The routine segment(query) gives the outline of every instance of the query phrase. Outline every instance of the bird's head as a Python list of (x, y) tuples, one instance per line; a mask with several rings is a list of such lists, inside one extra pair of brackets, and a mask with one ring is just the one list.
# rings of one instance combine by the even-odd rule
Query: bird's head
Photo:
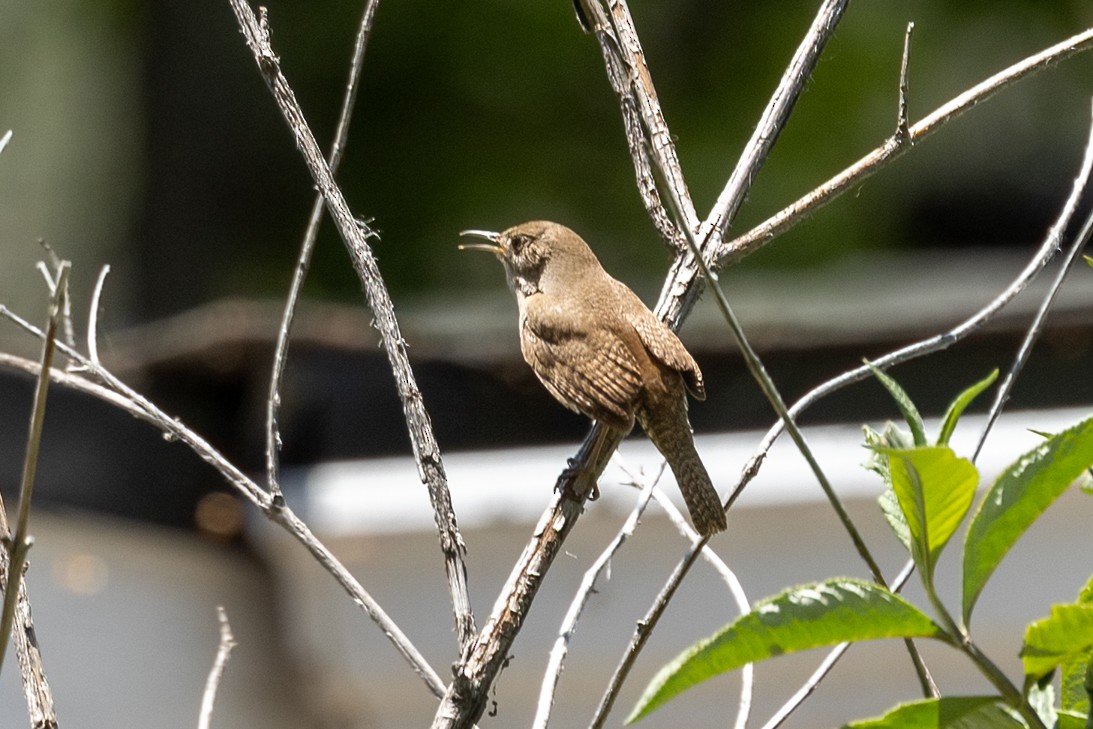
[(488, 242), (461, 244), (459, 250), (482, 250), (494, 253), (503, 263), (510, 286), (517, 292), (527, 296), (550, 287), (559, 278), (564, 277), (563, 284), (576, 285), (584, 271), (599, 271), (600, 264), (586, 243), (572, 230), (562, 225), (547, 221), (531, 221), (514, 226), (501, 232), (466, 230), (461, 232), (461, 236), (480, 238)]

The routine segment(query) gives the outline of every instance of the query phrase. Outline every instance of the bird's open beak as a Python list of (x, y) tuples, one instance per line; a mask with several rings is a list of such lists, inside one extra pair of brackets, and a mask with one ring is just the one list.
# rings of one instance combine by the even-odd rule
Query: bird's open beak
[(459, 244), (458, 250), (481, 250), (491, 252), (499, 256), (504, 256), (504, 249), (501, 243), (501, 233), (482, 230), (465, 230), (460, 232), (460, 236), (480, 238), (489, 242), (487, 243), (473, 243)]

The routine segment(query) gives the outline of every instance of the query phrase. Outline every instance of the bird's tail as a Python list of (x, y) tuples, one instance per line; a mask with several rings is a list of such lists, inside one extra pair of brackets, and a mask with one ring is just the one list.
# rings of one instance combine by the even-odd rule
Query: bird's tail
[(686, 413), (686, 401), (680, 398), (675, 408), (658, 408), (656, 418), (648, 419), (642, 411), (638, 411), (638, 420), (650, 439), (666, 459), (676, 478), (695, 527), (705, 537), (726, 529), (726, 519), (722, 504), (707, 471), (696, 450)]

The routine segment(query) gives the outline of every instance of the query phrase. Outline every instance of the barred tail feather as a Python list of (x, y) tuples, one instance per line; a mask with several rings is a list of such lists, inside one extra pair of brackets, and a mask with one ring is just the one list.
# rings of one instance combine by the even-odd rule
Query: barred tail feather
[(695, 527), (705, 537), (726, 529), (726, 518), (719, 496), (695, 448), (693, 438), (686, 415), (685, 402), (681, 399), (678, 411), (671, 414), (676, 417), (664, 417), (670, 414), (663, 409), (658, 412), (661, 417), (651, 420), (645, 417), (646, 413), (640, 409), (636, 416), (649, 438), (666, 459), (676, 478)]

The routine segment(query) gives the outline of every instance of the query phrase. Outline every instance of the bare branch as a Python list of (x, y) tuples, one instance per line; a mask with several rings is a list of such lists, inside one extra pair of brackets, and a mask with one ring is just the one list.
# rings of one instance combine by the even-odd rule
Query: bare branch
[(10, 531), (5, 510), (0, 503), (0, 526), (8, 555), (2, 612), (0, 616), (0, 668), (2, 666), (16, 611), (16, 604), (27, 554), (33, 541), (29, 535), (29, 518), (36, 475), (49, 386), (48, 372), (52, 365), (56, 344), (56, 337), (62, 310), (62, 300), (66, 292), (70, 265), (66, 260), (58, 268), (49, 308), (47, 328), (44, 334), (39, 375), (37, 379), (29, 428), (20, 488), (20, 495), (14, 533)]
[(207, 678), (199, 716), (198, 729), (209, 729), (211, 721), (217, 691), (232, 650), (236, 645), (226, 613), (222, 606), (218, 606), (219, 636), (218, 648), (213, 665)]
[(638, 191), (654, 226), (666, 242), (682, 254), (685, 246), (681, 231), (665, 208), (658, 189), (651, 155), (661, 155), (659, 166), (673, 171), (663, 178), (666, 185), (676, 190), (678, 197), (685, 201), (683, 219), (687, 225), (697, 225), (698, 219), (684, 181), (677, 155), (659, 105), (641, 46), (624, 2), (617, 4), (609, 15), (601, 0), (580, 0), (578, 7), (591, 24), (601, 49), (608, 79), (619, 100), (627, 143), (634, 166)]
[[(62, 261), (50, 244), (45, 239), (39, 239), (38, 243), (46, 253), (47, 261), (38, 261), (36, 266), (46, 283), (51, 296), (54, 294), (56, 283), (52, 271), (60, 271)], [(70, 346), (75, 346), (75, 334), (71, 311), (71, 298), (65, 290), (63, 298), (61, 320), (63, 324), (63, 341)]]
[[(32, 542), (28, 534), (29, 511), (48, 389), (48, 378), (38, 376), (29, 431), (15, 536), (10, 533), (5, 507), (0, 499), (0, 530), (9, 548), (1, 552), (4, 581), (4, 604), (0, 627), (0, 664), (5, 653), (8, 637), (12, 635), (31, 726), (37, 729), (56, 729), (57, 722), (52, 695), (45, 673), (41, 655), (36, 639), (30, 604), (23, 576), (26, 554)], [(67, 302), (67, 286), (69, 263), (57, 260), (57, 277), (51, 291), (50, 311), (47, 330), (44, 334), (41, 368), (48, 368), (52, 360), (58, 326)], [(0, 143), (0, 150), (10, 136), (10, 132)], [(8, 602), (12, 593), (16, 596), (10, 608)], [(53, 280), (47, 271), (47, 280)]]
[(577, 624), (585, 607), (596, 589), (596, 583), (616, 553), (633, 533), (668, 463), (663, 462), (656, 478), (644, 479), (635, 505), (620, 530), (585, 573), (560, 627), (559, 634), (550, 653), (540, 693), (536, 714), (532, 723), (533, 729), (546, 729), (558, 684), (571, 639), (575, 635)]
[(25, 580), (20, 580), (13, 639), (17, 659), (19, 664), (25, 700), (27, 705), (30, 724), (34, 729), (57, 729), (58, 724), (51, 690), (45, 674), (41, 653), (37, 641)]
[(484, 711), (488, 690), (504, 663), (510, 648), (550, 567), (581, 514), (589, 492), (624, 435), (622, 431), (608, 429), (596, 423), (569, 467), (557, 479), (554, 498), (537, 523), (531, 540), (525, 548), (500, 592), (491, 614), (470, 646), (454, 669), (454, 678), (439, 707), (432, 725), (434, 729), (471, 726)]
[(615, 702), (621, 687), (641, 650), (682, 581), (709, 540), (705, 538), (691, 544), (656, 597), (652, 606), (645, 616), (637, 622), (637, 626), (623, 657), (610, 678), (606, 689), (590, 723), (590, 729), (601, 729)]
[[(267, 403), (266, 448), (267, 488), (275, 500), (281, 497), (279, 478), (279, 453), (282, 446), (278, 422), (281, 399), (280, 393), (289, 346), (289, 339), (301, 291), (308, 272), (322, 217), (323, 207), (323, 195), (316, 195), (311, 211), (290, 287), (284, 307), (273, 358)], [(328, 161), (331, 175), (335, 174), (342, 158), (350, 121), (356, 97), (366, 44), (370, 34), (378, 0), (368, 0), (363, 13), (352, 55), (348, 80)]]
[(725, 235), (754, 180), (786, 123), (817, 62), (845, 11), (850, 0), (825, 0), (793, 56), (731, 175), (705, 222), (704, 227), (707, 232), (702, 245), (703, 252), (709, 261), (716, 261), (717, 246)]
[(257, 19), (245, 0), (229, 0), (248, 46), (254, 55), (257, 65), (293, 135), (310, 173), (347, 248), (371, 309), (394, 375), (421, 480), (426, 485), (432, 503), (447, 574), (459, 644), (465, 649), (474, 631), (463, 556), (466, 550), (451, 503), (445, 472), (428, 414), (423, 405), (423, 398), (414, 378), (392, 303), (368, 243), (376, 235), (367, 224), (354, 218), (340, 189), (335, 182), (291, 88), (280, 70), (278, 59), (270, 47), (268, 28)]
[[(787, 120), (824, 47), (842, 16), (848, 0), (825, 0), (793, 57), (723, 190), (706, 220), (700, 228), (690, 227), (691, 232), (711, 270), (720, 267), (719, 251), (721, 242), (776, 139)], [(700, 294), (699, 270), (693, 255), (676, 258), (662, 289), (655, 312), (674, 329), (678, 327)]]
[[(1085, 162), (1072, 191), (1065, 203), (1058, 219), (1048, 232), (1038, 251), (1010, 285), (984, 307), (950, 330), (891, 352), (872, 361), (873, 366), (887, 368), (946, 349), (982, 327), (1028, 286), (1057, 252), (1060, 240), (1089, 181)], [(605, 715), (612, 708), (607, 700), (617, 691), (617, 684), (621, 684), (648, 637), (647, 625), (655, 625), (666, 606), (662, 596), (671, 596), (688, 572), (695, 559), (697, 545), (692, 545), (679, 562), (641, 623), (611, 680), (597, 712)], [(791, 419), (797, 419), (810, 407), (838, 390), (872, 376), (868, 366), (861, 366), (828, 380), (807, 393), (788, 409)], [(743, 490), (757, 474), (771, 447), (785, 429), (785, 420), (780, 419), (767, 432), (753, 456), (745, 465), (740, 478), (726, 501), (726, 510), (730, 509)]]
[[(166, 438), (182, 442), (217, 471), (235, 488), (258, 508), (263, 515), (281, 526), (306, 547), (322, 567), (331, 573), (355, 603), (359, 605), (388, 638), (435, 695), (441, 696), (445, 689), (444, 683), (413, 644), (377, 602), (327, 548), (287, 506), (275, 508), (270, 497), (255, 483), (204, 439), (176, 418), (170, 417), (147, 399), (127, 386), (107, 370), (95, 366), (78, 352), (58, 342), (58, 350), (77, 362), (105, 384), (91, 381), (86, 377), (54, 368), (48, 371), (52, 381), (104, 401), (160, 429)], [(36, 376), (43, 370), (38, 363), (0, 352), (0, 365), (24, 371)], [(38, 338), (45, 337), (43, 332), (0, 305), (0, 317), (7, 318)]]
[(625, 0), (612, 0), (608, 5), (619, 51), (623, 56), (629, 76), (629, 83), (646, 132), (654, 165), (663, 177), (665, 184), (679, 201), (679, 212), (683, 226), (694, 230), (698, 223), (698, 216), (687, 188), (673, 139), (664, 117), (635, 27), (631, 14)]
[[(858, 185), (865, 179), (905, 153), (910, 147), (892, 137), (848, 168), (751, 230), (735, 239), (720, 246), (712, 258), (719, 264), (726, 264), (744, 257), (758, 249), (846, 191)], [(1092, 28), (1022, 60), (982, 81), (944, 104), (909, 129), (909, 140), (913, 145), (938, 130), (948, 122), (1016, 82), (1093, 47), (1093, 28)]]
[[(1081, 253), (1093, 232), (1093, 210), (1087, 216), (1049, 290), (1045, 295), (1008, 372), (995, 397), (975, 449), (973, 459), (977, 458), (992, 428), (1009, 397), (1011, 391), (1034, 345), (1043, 329), (1047, 314), (1063, 282), (1073, 267), (1081, 258)], [(1071, 197), (1068, 201), (1068, 207), (1076, 207), (1093, 167), (1093, 127), (1091, 127), (1081, 171), (1076, 179)], [(1065, 228), (1058, 228), (1058, 222), (1054, 234), (1060, 241), (1065, 232)]]
[[(605, 466), (607, 458), (617, 447), (623, 435), (596, 425), (556, 487), (559, 493), (542, 517), (534, 535), (504, 588), (492, 614), (461, 663), (434, 720), (433, 727), (463, 727), (480, 716), (485, 706), (485, 693), (497, 673), (545, 573), (580, 513), (579, 506), (587, 496), (587, 489)], [(697, 230), (697, 217), (685, 185), (672, 139), (666, 127), (625, 0), (614, 0), (610, 5), (610, 17), (596, 0), (581, 0), (581, 7), (598, 36), (612, 84), (620, 98), (625, 119), (632, 94), (649, 137), (653, 164), (663, 178), (674, 206), (692, 233)], [(677, 328), (685, 312), (683, 302), (692, 302), (697, 296), (694, 262), (684, 263), (688, 256), (677, 256), (655, 311), (666, 321)], [(642, 162), (636, 161), (636, 168), (640, 171)]]
[[(707, 544), (701, 551), (702, 557), (718, 574), (726, 585), (741, 615), (749, 613), (751, 606), (743, 587), (735, 573)], [(748, 663), (741, 670), (741, 695), (736, 720), (734, 725), (735, 729), (745, 729), (749, 718), (753, 696), (754, 666)], [(699, 541), (700, 536), (686, 521), (679, 510), (666, 496), (661, 488), (653, 491), (653, 497), (662, 508), (681, 534), (693, 544)]]

